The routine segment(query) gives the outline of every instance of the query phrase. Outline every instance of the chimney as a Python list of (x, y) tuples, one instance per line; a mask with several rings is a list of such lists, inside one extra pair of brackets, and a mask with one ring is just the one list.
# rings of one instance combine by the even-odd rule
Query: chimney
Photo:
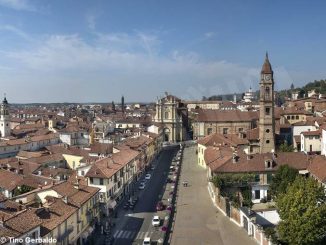
[(79, 190), (79, 182), (80, 180), (76, 178), (76, 181), (73, 186), (74, 186), (75, 189)]
[(0, 222), (0, 227), (4, 227), (4, 217), (2, 215)]
[(232, 155), (232, 161), (233, 163), (237, 163), (238, 162), (238, 158), (237, 151), (234, 151)]
[(65, 196), (63, 197), (63, 201), (66, 205), (68, 203), (68, 199), (67, 196)]
[(250, 154), (247, 154), (247, 160), (250, 160), (252, 157)]

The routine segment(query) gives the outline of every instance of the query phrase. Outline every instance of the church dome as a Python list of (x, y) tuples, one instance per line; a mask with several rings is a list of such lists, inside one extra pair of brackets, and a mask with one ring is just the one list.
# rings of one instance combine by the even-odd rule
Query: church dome
[(5, 96), (2, 102), (4, 104), (8, 104), (8, 102)]

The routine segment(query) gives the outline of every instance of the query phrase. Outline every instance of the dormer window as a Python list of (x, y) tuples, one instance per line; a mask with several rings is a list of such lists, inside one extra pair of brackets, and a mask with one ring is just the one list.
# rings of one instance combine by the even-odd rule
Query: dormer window
[(271, 169), (273, 166), (273, 162), (270, 158), (269, 160), (265, 160), (265, 169)]

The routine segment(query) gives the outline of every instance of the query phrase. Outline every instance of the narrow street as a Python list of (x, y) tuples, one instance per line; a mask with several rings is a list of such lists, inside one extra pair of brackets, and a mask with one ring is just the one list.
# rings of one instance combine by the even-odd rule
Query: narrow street
[[(152, 175), (150, 180), (147, 181), (145, 189), (139, 191), (139, 198), (138, 202), (134, 208), (134, 210), (123, 210), (123, 203), (118, 208), (118, 217), (116, 220), (116, 224), (112, 232), (114, 239), (114, 244), (119, 245), (142, 244), (145, 237), (151, 237), (155, 231), (151, 224), (153, 216), (156, 212), (156, 205), (160, 198), (161, 193), (166, 182), (171, 162), (174, 155), (177, 151), (178, 147), (171, 148), (168, 148), (162, 151), (155, 165), (155, 170), (148, 172)], [(96, 244), (103, 244), (103, 240), (98, 239)]]
[[(246, 245), (257, 244), (248, 237), (244, 230), (232, 222), (221, 213), (213, 204), (208, 192), (207, 185), (206, 170), (197, 165), (196, 147), (192, 146), (185, 148), (181, 172), (181, 178), (179, 182), (176, 206), (176, 213), (175, 222), (172, 226), (172, 230), (170, 240), (170, 244), (175, 245), (198, 245), (202, 244), (227, 245), (233, 245), (237, 244)], [(185, 188), (181, 183), (184, 181), (188, 181), (189, 185)]]

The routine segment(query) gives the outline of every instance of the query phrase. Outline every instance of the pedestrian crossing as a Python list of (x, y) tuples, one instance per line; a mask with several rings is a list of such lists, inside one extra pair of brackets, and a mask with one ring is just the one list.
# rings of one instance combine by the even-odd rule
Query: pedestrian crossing
[(138, 233), (135, 231), (121, 230), (117, 230), (113, 235), (114, 238), (117, 239), (129, 239), (137, 240), (144, 239), (146, 237), (151, 237), (154, 232), (138, 232)]

